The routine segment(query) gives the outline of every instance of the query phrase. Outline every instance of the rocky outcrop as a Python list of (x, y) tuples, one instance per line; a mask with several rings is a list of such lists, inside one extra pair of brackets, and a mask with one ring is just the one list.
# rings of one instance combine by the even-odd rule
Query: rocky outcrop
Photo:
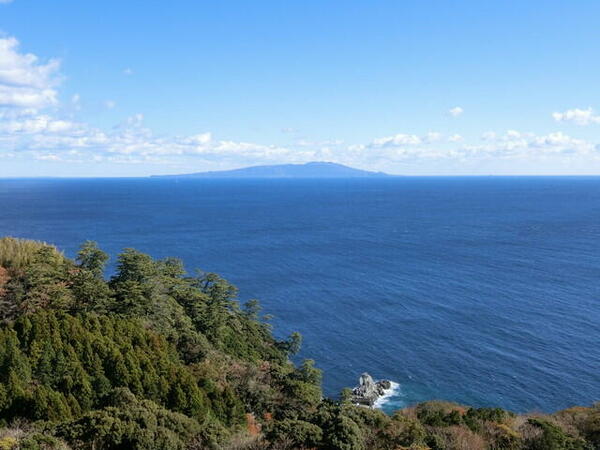
[(391, 389), (391, 382), (387, 380), (374, 381), (372, 377), (367, 373), (363, 373), (359, 379), (359, 385), (352, 390), (352, 394), (351, 401), (358, 405), (373, 407), (378, 398), (384, 395), (386, 390)]

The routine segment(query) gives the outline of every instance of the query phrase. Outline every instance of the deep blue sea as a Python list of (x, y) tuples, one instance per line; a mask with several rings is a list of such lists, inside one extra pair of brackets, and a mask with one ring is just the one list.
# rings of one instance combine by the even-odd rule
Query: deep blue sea
[(305, 336), (301, 356), (315, 359), (324, 372), (325, 393), (334, 397), (343, 387), (355, 385), (361, 372), (399, 382), (400, 388), (383, 407), (388, 410), (429, 399), (445, 399), (480, 406), (496, 405), (516, 411), (549, 411), (600, 400), (600, 178), (465, 177), (461, 178), (406, 178), (336, 180), (17, 179), (0, 181), (0, 234), (36, 239), (56, 244), (72, 257), (83, 240), (95, 240), (114, 257), (123, 247), (135, 247), (156, 257), (180, 256), (188, 268), (219, 272), (240, 288), (240, 299), (260, 298), (266, 313), (273, 314), (276, 334), (282, 337), (297, 329)]

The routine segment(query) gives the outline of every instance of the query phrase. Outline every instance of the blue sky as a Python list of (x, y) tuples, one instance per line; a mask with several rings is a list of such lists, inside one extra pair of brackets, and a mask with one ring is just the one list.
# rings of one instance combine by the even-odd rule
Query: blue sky
[(223, 169), (252, 165), (324, 160), (399, 174), (600, 174), (600, 1), (310, 1), (144, 1), (0, 0), (0, 176), (129, 176)]

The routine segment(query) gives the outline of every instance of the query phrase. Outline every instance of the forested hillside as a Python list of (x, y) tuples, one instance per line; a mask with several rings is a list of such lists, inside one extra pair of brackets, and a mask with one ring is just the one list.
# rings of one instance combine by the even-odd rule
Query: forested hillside
[(3, 237), (0, 246), (0, 449), (279, 449), (308, 448), (349, 450), (372, 449), (591, 449), (600, 448), (600, 407), (577, 407), (551, 415), (516, 415), (500, 409), (472, 408), (441, 402), (428, 402), (398, 412), (390, 417), (379, 411), (350, 405), (346, 391), (337, 401), (321, 398), (321, 373), (309, 359), (297, 367), (288, 359), (301, 347), (298, 333), (282, 341), (275, 339), (257, 301), (238, 304), (236, 288), (214, 273), (187, 274), (180, 260), (172, 258), (157, 260), (130, 248), (119, 255), (115, 274), (107, 281), (103, 272), (109, 257), (92, 242), (85, 242), (73, 262), (51, 245)]

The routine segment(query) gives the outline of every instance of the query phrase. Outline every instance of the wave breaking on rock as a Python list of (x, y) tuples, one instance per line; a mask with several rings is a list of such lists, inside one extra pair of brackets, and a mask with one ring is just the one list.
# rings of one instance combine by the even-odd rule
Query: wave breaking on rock
[(391, 395), (398, 385), (388, 380), (382, 380), (376, 381), (366, 372), (359, 377), (359, 385), (352, 390), (351, 402), (357, 405), (372, 408), (379, 407), (384, 400)]

